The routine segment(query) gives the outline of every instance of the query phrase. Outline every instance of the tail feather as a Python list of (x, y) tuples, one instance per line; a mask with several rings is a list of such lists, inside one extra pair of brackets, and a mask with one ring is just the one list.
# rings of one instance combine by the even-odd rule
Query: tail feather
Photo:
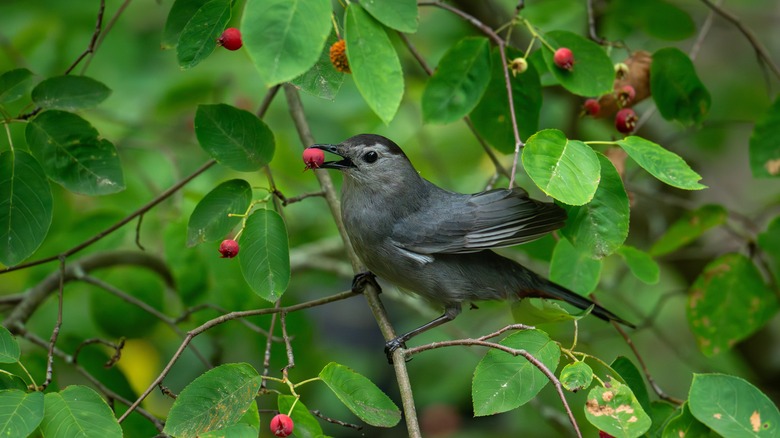
[(627, 321), (605, 308), (595, 303), (589, 299), (578, 294), (564, 287), (550, 281), (543, 279), (544, 283), (539, 289), (543, 297), (563, 301), (583, 310), (593, 306), (592, 314), (605, 321), (614, 321), (631, 328), (636, 328), (635, 325)]

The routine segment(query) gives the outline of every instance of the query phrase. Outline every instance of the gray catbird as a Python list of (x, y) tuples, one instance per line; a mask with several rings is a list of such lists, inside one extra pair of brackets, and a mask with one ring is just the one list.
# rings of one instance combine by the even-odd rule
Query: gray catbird
[(490, 250), (531, 241), (563, 226), (567, 214), (560, 206), (531, 199), (523, 189), (498, 189), (469, 195), (447, 191), (422, 178), (399, 146), (389, 139), (378, 135), (362, 134), (350, 138), (339, 144), (317, 144), (312, 147), (339, 155), (343, 160), (323, 163), (321, 167), (340, 170), (344, 175), (342, 194), (342, 215), (346, 231), (356, 252), (372, 273), (402, 288), (416, 293), (432, 303), (444, 307), (444, 315), (387, 343), (387, 350), (392, 351), (417, 334), (452, 320), (459, 314), (463, 301), (502, 300), (536, 297), (561, 300), (583, 309), (593, 306), (592, 313), (603, 320), (613, 320), (628, 326), (632, 325), (608, 310), (579, 295), (536, 274), (517, 263)]

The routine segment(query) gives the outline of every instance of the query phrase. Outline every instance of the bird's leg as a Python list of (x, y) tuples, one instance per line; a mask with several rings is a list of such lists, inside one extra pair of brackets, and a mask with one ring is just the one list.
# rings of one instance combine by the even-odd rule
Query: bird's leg
[(376, 281), (376, 277), (373, 273), (369, 271), (365, 271), (357, 274), (353, 278), (351, 288), (352, 291), (356, 293), (362, 293), (367, 283), (373, 283), (373, 285), (376, 289), (378, 294), (382, 292), (380, 287)]
[(393, 339), (387, 342), (386, 341), (385, 350), (389, 363), (392, 363), (392, 355), (395, 350), (402, 347), (405, 347), (405, 342), (418, 335), (424, 332), (439, 326), (455, 319), (461, 312), (461, 307), (459, 303), (445, 308), (444, 314), (429, 322), (419, 327)]

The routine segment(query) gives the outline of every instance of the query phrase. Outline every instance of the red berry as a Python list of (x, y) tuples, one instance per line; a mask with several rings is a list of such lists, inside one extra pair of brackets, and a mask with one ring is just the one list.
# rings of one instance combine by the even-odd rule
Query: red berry
[(239, 251), (239, 247), (238, 243), (234, 240), (230, 239), (227, 239), (222, 241), (219, 247), (219, 251), (221, 255), (221, 258), (232, 258), (236, 256)]
[(615, 119), (615, 126), (618, 131), (622, 133), (627, 134), (631, 133), (636, 127), (638, 117), (634, 110), (630, 108), (623, 108), (617, 112)]
[(586, 100), (583, 105), (584, 112), (588, 115), (593, 116), (597, 116), (600, 111), (600, 105), (598, 100), (592, 98)]
[(286, 437), (292, 434), (294, 426), (292, 419), (288, 416), (284, 414), (279, 414), (272, 418), (270, 425), (270, 429), (275, 436), (280, 437)]
[(306, 148), (303, 152), (303, 160), (306, 166), (306, 169), (313, 169), (318, 168), (325, 162), (324, 153), (322, 150), (315, 148)]
[(217, 40), (218, 44), (224, 47), (229, 50), (233, 51), (237, 50), (242, 47), (242, 42), (241, 35), (240, 31), (236, 28), (227, 28)]
[(620, 106), (624, 107), (633, 102), (636, 95), (636, 92), (633, 86), (629, 85), (623, 85), (617, 92), (617, 99)]
[(572, 52), (569, 48), (563, 47), (555, 51), (553, 59), (556, 66), (562, 69), (571, 71), (575, 62), (574, 57)]

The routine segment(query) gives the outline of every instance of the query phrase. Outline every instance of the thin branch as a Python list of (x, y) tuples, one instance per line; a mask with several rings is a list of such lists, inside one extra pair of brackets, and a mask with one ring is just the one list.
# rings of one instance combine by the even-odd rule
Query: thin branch
[(41, 391), (45, 390), (51, 382), (53, 378), (53, 362), (55, 345), (59, 335), (63, 320), (63, 308), (64, 282), (66, 265), (66, 261), (64, 257), (60, 257), (60, 274), (57, 297), (58, 295), (57, 319), (50, 338), (48, 350), (46, 377), (39, 389)]
[(594, 9), (593, 4), (593, 0), (586, 0), (586, 5), (588, 21), (589, 35), (592, 40), (599, 44), (604, 44), (605, 42), (604, 38), (599, 37), (596, 31), (596, 23)]
[(330, 423), (357, 430), (361, 430), (364, 428), (360, 425), (353, 424), (351, 423), (347, 423), (339, 420), (333, 419), (324, 415), (318, 410), (312, 410), (311, 412), (312, 414), (329, 423)]
[[(269, 327), (266, 343), (264, 355), (263, 368), (263, 377), (267, 377), (269, 375), (271, 355), (272, 341), (272, 335), (275, 329), (278, 314), (272, 314), (271, 321)], [(267, 379), (262, 379), (261, 384), (261, 389), (266, 388)], [(281, 301), (277, 300), (273, 306), (278, 309), (280, 307)]]
[(100, 0), (100, 3), (96, 22), (95, 29), (92, 36), (88, 46), (81, 54), (71, 65), (64, 73), (66, 75), (70, 74), (75, 67), (88, 55), (93, 53), (96, 47), (96, 43), (98, 38), (101, 33), (102, 27), (103, 17), (105, 9), (105, 0)]

